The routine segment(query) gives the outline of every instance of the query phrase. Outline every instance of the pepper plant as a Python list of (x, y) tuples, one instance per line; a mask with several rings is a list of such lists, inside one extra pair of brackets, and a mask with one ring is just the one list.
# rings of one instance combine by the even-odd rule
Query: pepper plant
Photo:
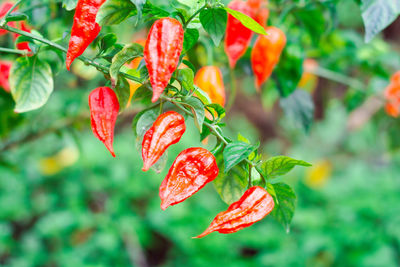
[[(216, 142), (211, 152), (201, 147), (187, 148), (179, 154), (160, 187), (161, 209), (177, 204), (191, 196), (211, 181), (223, 200), (230, 205), (227, 211), (218, 214), (207, 230), (199, 238), (214, 231), (222, 233), (233, 233), (258, 221), (270, 214), (288, 230), (295, 211), (296, 196), (293, 189), (284, 182), (284, 176), (296, 166), (312, 166), (305, 161), (283, 156), (266, 157), (259, 148), (259, 143), (253, 144), (239, 134), (235, 140), (224, 134), (224, 118), (234, 102), (236, 90), (234, 69), (250, 47), (252, 39), (257, 39), (252, 47), (250, 64), (255, 77), (256, 88), (261, 91), (272, 75), (283, 103), (303, 102), (310, 94), (296, 90), (301, 74), (304, 55), (292, 46), (293, 39), (278, 25), (266, 26), (269, 13), (267, 1), (255, 0), (234, 0), (226, 5), (221, 1), (195, 0), (175, 0), (170, 7), (143, 0), (74, 0), (53, 1), (57, 6), (74, 11), (73, 21), (70, 32), (59, 36), (59, 40), (48, 40), (40, 30), (26, 26), (29, 11), (39, 7), (26, 0), (2, 3), (0, 18), (0, 34), (12, 34), (16, 44), (15, 48), (0, 48), (0, 52), (21, 55), (12, 62), (2, 62), (7, 79), (0, 85), (10, 91), (15, 103), (15, 112), (22, 113), (38, 109), (45, 105), (54, 89), (53, 76), (59, 72), (69, 70), (76, 60), (82, 61), (88, 68), (92, 67), (104, 75), (103, 86), (96, 89), (88, 87), (91, 124), (94, 134), (114, 156), (119, 154), (113, 149), (114, 129), (118, 117), (136, 104), (142, 108), (133, 119), (133, 133), (137, 138), (144, 162), (144, 172), (151, 167), (159, 172), (159, 161), (169, 146), (178, 143), (186, 128), (185, 121), (192, 120), (200, 133), (200, 141), (206, 141), (213, 135)], [(213, 65), (213, 50), (218, 48), (222, 42), (228, 60), (224, 62), (233, 78), (226, 88), (223, 84), (220, 70), (215, 66), (208, 66), (210, 74), (204, 75), (204, 69), (197, 69), (190, 54), (194, 47), (200, 43), (207, 49), (208, 59)], [(116, 35), (112, 33), (104, 34), (102, 28), (119, 24), (129, 20), (135, 28), (139, 25), (152, 25), (143, 46), (139, 41), (126, 44), (119, 43)], [(294, 5), (279, 11), (279, 18), (273, 20), (278, 24), (295, 9)], [(308, 121), (313, 109), (301, 104), (302, 120)], [(378, 32), (367, 23), (367, 40)], [(96, 55), (91, 57), (82, 54), (89, 48), (97, 50)], [(211, 39), (214, 47), (200, 39), (200, 35)], [(45, 56), (51, 51), (58, 57), (56, 61)], [(313, 1), (304, 1), (309, 5), (318, 5)], [(67, 66), (61, 68), (56, 64), (61, 62)], [(69, 37), (68, 48), (64, 43)], [(302, 115), (305, 108), (308, 114)], [(304, 122), (305, 129), (310, 125)]]

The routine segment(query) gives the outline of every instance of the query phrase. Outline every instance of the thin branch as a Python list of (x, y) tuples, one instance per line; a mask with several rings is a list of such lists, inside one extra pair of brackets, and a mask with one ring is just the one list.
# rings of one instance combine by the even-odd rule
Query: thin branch
[(27, 55), (28, 53), (28, 51), (26, 50), (22, 50), (12, 49), (0, 47), (0, 52), (10, 53), (23, 55)]

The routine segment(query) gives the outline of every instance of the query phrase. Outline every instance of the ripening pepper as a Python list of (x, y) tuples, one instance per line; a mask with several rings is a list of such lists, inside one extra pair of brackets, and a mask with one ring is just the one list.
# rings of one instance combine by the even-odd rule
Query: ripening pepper
[(0, 60), (0, 87), (4, 89), (5, 91), (10, 92), (9, 78), (10, 70), (13, 62)]
[[(241, 22), (229, 14), (227, 24), (225, 39), (225, 44), (224, 48), (229, 60), (229, 64), (232, 69), (235, 67), (236, 63), (243, 55), (246, 51), (252, 38), (253, 32), (242, 24)], [(245, 2), (239, 0), (235, 0), (230, 2), (228, 6), (231, 9), (238, 11), (247, 15), (254, 18), (254, 12), (252, 8)]]
[(219, 68), (215, 66), (206, 66), (199, 69), (195, 76), (194, 80), (194, 84), (204, 91), (209, 96), (212, 103), (220, 104), (221, 106), (225, 106), (225, 91), (222, 74)]
[(214, 219), (206, 230), (196, 238), (204, 237), (212, 232), (217, 231), (224, 234), (233, 233), (251, 225), (267, 216), (274, 208), (274, 201), (272, 197), (264, 188), (258, 186), (254, 186), (249, 188), (238, 201), (231, 204), (226, 211), (219, 213)]
[[(128, 81), (130, 88), (130, 94), (129, 98), (127, 102), (127, 108), (130, 104), (133, 96), (136, 91), (142, 84), (128, 79), (127, 81)], [(143, 58), (141, 57), (136, 57), (138, 58), (134, 58), (129, 64), (126, 64), (127, 67), (132, 69), (136, 69), (138, 68), (140, 63)], [(140, 39), (135, 42), (141, 45), (144, 46), (146, 41), (145, 39)]]
[(113, 148), (114, 129), (120, 106), (117, 97), (115, 93), (111, 88), (107, 87), (99, 87), (91, 92), (89, 96), (89, 104), (91, 116), (91, 122), (92, 130), (94, 134), (99, 140), (103, 142), (107, 149), (109, 150), (113, 157), (115, 157), (115, 154)]
[(286, 44), (286, 36), (281, 30), (276, 27), (271, 26), (266, 28), (267, 35), (262, 35), (258, 37), (256, 41), (252, 50), (251, 57), (251, 63), (252, 67), (255, 77), (255, 83), (257, 90), (260, 90), (261, 85), (269, 78), (274, 68), (279, 61), (280, 56)]
[(100, 25), (96, 21), (96, 16), (99, 9), (106, 0), (78, 0), (77, 6), (76, 6), (70, 40), (67, 54), (66, 65), (67, 69), (69, 70), (72, 63), (78, 56), (82, 55), (88, 46), (94, 41), (101, 29)]
[(314, 73), (314, 72), (318, 67), (318, 62), (314, 59), (308, 58), (304, 60), (303, 65), (303, 71), (302, 76), (297, 86), (310, 92), (312, 92), (316, 87), (318, 82), (318, 78)]
[(387, 114), (391, 116), (396, 118), (400, 116), (400, 71), (399, 71), (392, 75), (390, 83), (386, 88), (385, 91), (385, 97), (386, 101), (385, 110)]
[(219, 170), (214, 155), (206, 149), (198, 147), (193, 148), (189, 148), (183, 151), (178, 155), (161, 185), (159, 190), (159, 194), (161, 199), (161, 209), (165, 210), (167, 207), (178, 204), (191, 196), (217, 177)]
[(268, 19), (269, 15), (269, 9), (266, 7), (268, 3), (268, 1), (256, 0), (248, 0), (247, 3), (253, 10), (254, 14), (254, 20), (260, 24), (261, 26), (266, 27), (266, 23)]
[(156, 120), (151, 127), (145, 134), (142, 143), (142, 157), (144, 162), (142, 170), (147, 171), (152, 165), (156, 163), (169, 146), (175, 144), (180, 140), (186, 129), (185, 121), (182, 115), (174, 111), (169, 111), (160, 115)]
[(178, 66), (180, 56), (182, 51), (183, 45), (184, 30), (180, 22), (175, 19), (167, 17), (157, 20), (151, 27), (144, 49), (144, 58), (149, 73), (149, 77), (153, 92), (152, 103), (156, 102), (167, 86), (173, 73)]

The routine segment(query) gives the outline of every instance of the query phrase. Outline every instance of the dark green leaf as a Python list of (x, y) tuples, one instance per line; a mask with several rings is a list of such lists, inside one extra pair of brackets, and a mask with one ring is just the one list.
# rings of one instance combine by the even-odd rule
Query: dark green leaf
[(159, 111), (155, 108), (151, 108), (142, 113), (139, 113), (135, 118), (132, 126), (135, 131), (136, 129), (136, 135), (140, 137), (143, 137), (146, 132), (152, 125), (159, 115)]
[(272, 179), (285, 174), (292, 170), (295, 166), (304, 166), (308, 167), (312, 165), (302, 160), (297, 160), (289, 157), (283, 156), (275, 156), (277, 157), (272, 157), (266, 161), (262, 164), (262, 167), (265, 172), (265, 174), (268, 178)]
[(116, 44), (117, 40), (117, 36), (113, 33), (109, 33), (100, 38), (100, 39), (98, 43), (99, 49), (101, 54), (107, 52), (107, 50), (112, 49), (112, 47)]
[(213, 41), (216, 46), (220, 46), (219, 45), (225, 33), (227, 22), (227, 13), (225, 9), (221, 8), (209, 8), (202, 10), (200, 13), (200, 21), (204, 29), (211, 37)]
[(200, 99), (199, 99), (196, 97), (190, 97), (186, 99), (185, 98), (185, 103), (182, 103), (185, 105), (190, 107), (194, 116), (194, 121), (196, 126), (199, 130), (201, 133), (204, 121), (205, 115), (204, 106)]
[(309, 130), (313, 120), (314, 114), (314, 104), (311, 96), (308, 92), (301, 90), (297, 89), (296, 91), (289, 96), (280, 100), (280, 105), (284, 112), (286, 116), (292, 120), (296, 127), (302, 127), (306, 132)]
[(294, 214), (296, 202), (296, 196), (294, 192), (290, 186), (284, 183), (278, 183), (268, 185), (273, 188), (272, 193), (270, 189), (268, 191), (273, 197), (275, 201), (275, 206), (271, 214), (276, 220), (284, 226), (288, 233), (290, 229), (290, 224)]
[(365, 26), (365, 41), (368, 42), (372, 40), (374, 36), (384, 29), (389, 25), (396, 19), (400, 12), (400, 2), (397, 0), (362, 0), (361, 8), (363, 21)]
[(125, 78), (121, 77), (119, 77), (119, 81), (118, 84), (115, 89), (117, 95), (121, 110), (125, 108), (127, 106), (130, 95), (130, 86), (128, 82)]
[(197, 29), (187, 28), (185, 31), (184, 36), (183, 49), (182, 54), (186, 53), (189, 50), (195, 45), (199, 38), (199, 32)]
[(110, 69), (110, 73), (112, 85), (114, 88), (117, 84), (117, 80), (119, 73), (120, 69), (125, 63), (129, 62), (135, 58), (139, 57), (143, 55), (143, 47), (137, 43), (133, 43), (124, 47), (124, 48), (113, 57), (112, 62)]
[(176, 78), (179, 82), (184, 90), (188, 91), (192, 91), (194, 88), (194, 75), (193, 71), (189, 68), (186, 68), (182, 69), (178, 69), (176, 73)]
[(259, 34), (265, 35), (267, 34), (265, 30), (260, 24), (250, 17), (238, 11), (225, 7), (225, 10), (231, 15), (242, 23), (243, 25), (244, 26), (253, 31)]
[(145, 3), (146, 3), (146, 0), (129, 0), (136, 6), (137, 14), (137, 21), (139, 21), (141, 19), (142, 15), (143, 8)]
[(225, 117), (225, 110), (221, 105), (217, 104), (209, 104), (205, 106), (207, 106), (207, 107), (212, 109), (217, 112), (219, 118), (221, 119)]
[(226, 173), (234, 166), (238, 164), (249, 156), (257, 147), (251, 145), (243, 142), (238, 141), (234, 141), (234, 142), (228, 144), (223, 152), (225, 169), (224, 172)]
[(53, 90), (53, 80), (51, 68), (47, 63), (40, 60), (35, 56), (33, 57), (19, 57), (14, 63), (10, 71), (10, 75), (9, 79), (12, 96), (16, 103), (15, 112), (25, 112), (37, 109), (43, 106), (47, 101)]
[(322, 8), (319, 8), (319, 6), (313, 5), (314, 8), (298, 9), (298, 10), (295, 14), (297, 18), (301, 21), (315, 45), (319, 45), (320, 39), (322, 35), (326, 32), (327, 27)]
[(274, 72), (280, 94), (285, 97), (288, 96), (295, 91), (300, 80), (302, 75), (303, 57), (304, 59), (303, 50), (300, 46), (296, 45), (288, 45), (283, 51), (276, 69)]
[[(221, 197), (222, 200), (228, 204), (231, 204), (236, 201), (240, 199), (240, 198), (246, 190), (248, 185), (248, 174), (243, 168), (239, 166), (235, 166), (226, 174), (220, 171), (218, 176), (214, 181), (214, 186), (216, 190)], [(218, 155), (217, 157), (218, 166), (222, 169), (224, 164), (222, 159)]]
[(146, 85), (142, 85), (136, 90), (132, 98), (132, 101), (136, 101), (140, 100), (143, 104), (150, 104), (151, 102), (152, 95), (152, 91), (147, 88)]
[(6, 20), (7, 22), (14, 21), (20, 21), (27, 20), (28, 18), (28, 16), (26, 14), (17, 12), (13, 12), (15, 13), (12, 13), (8, 16)]
[(118, 24), (130, 17), (137, 14), (137, 10), (134, 4), (129, 0), (107, 0), (100, 8), (96, 17), (96, 21), (100, 26)]

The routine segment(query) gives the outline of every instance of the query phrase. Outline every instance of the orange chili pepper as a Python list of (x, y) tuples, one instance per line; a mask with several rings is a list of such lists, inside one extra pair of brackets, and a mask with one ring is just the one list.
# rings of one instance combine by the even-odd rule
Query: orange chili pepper
[(215, 66), (206, 66), (199, 69), (195, 76), (194, 80), (194, 84), (204, 91), (209, 96), (212, 103), (220, 104), (221, 106), (225, 106), (225, 89), (223, 81), (223, 77), (221, 72), (219, 68)]
[(400, 71), (399, 71), (392, 75), (390, 84), (386, 87), (385, 92), (385, 97), (386, 101), (385, 110), (387, 114), (393, 117), (399, 117), (400, 113)]

